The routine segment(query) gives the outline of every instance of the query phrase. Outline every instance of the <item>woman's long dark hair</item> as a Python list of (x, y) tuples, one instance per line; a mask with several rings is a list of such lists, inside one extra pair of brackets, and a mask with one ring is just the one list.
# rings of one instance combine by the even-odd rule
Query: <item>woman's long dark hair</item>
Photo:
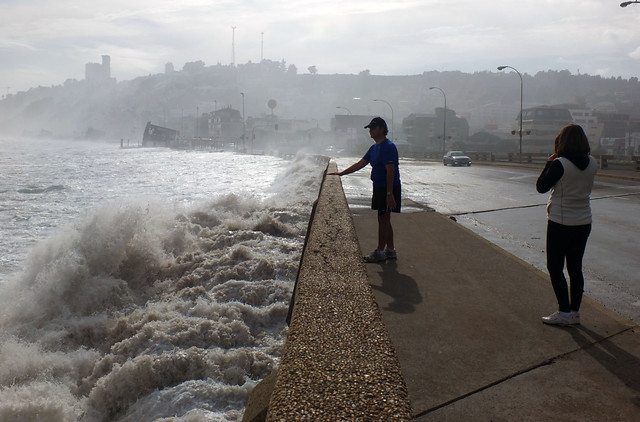
[(565, 156), (573, 154), (590, 154), (590, 147), (587, 136), (581, 126), (574, 124), (568, 124), (562, 128), (554, 140), (555, 152), (558, 156)]

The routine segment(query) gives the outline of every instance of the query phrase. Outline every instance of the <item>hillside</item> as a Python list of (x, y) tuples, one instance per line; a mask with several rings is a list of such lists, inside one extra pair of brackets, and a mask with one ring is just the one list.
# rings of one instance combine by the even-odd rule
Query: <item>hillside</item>
[[(444, 106), (442, 93), (428, 88), (436, 85), (446, 93), (447, 107), (469, 120), (472, 134), (489, 125), (504, 131), (510, 130), (516, 120), (520, 104), (520, 81), (516, 73), (505, 71), (467, 73), (429, 71), (419, 75), (397, 76), (373, 76), (366, 70), (357, 75), (335, 74), (299, 73), (294, 65), (270, 61), (232, 66), (221, 65), (207, 66), (200, 61), (186, 64), (181, 71), (146, 76), (127, 81), (110, 81), (102, 85), (89, 84), (85, 81), (68, 80), (63, 85), (33, 88), (7, 97), (0, 101), (0, 135), (9, 136), (98, 137), (109, 139), (139, 139), (147, 121), (177, 129), (187, 136), (193, 135), (196, 115), (228, 106), (240, 110), (244, 109), (247, 118), (268, 115), (273, 111), (266, 105), (271, 98), (278, 102), (273, 112), (281, 118), (315, 120), (321, 129), (329, 130), (332, 116), (346, 112), (335, 107), (346, 108), (354, 114), (391, 116), (390, 107), (382, 102), (373, 102), (374, 97), (392, 104), (395, 124), (399, 129), (403, 118), (412, 113), (434, 113), (434, 108)], [(637, 78), (626, 79), (573, 74), (566, 70), (540, 72), (534, 75), (523, 74), (524, 108), (542, 105), (577, 103), (596, 110), (625, 112), (637, 117), (640, 112), (640, 84)]]

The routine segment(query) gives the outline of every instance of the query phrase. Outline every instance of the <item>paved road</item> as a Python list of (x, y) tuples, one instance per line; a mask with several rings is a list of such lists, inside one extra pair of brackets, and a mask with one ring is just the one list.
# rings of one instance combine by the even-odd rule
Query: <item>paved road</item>
[[(513, 167), (476, 164), (470, 167), (446, 167), (437, 162), (401, 161), (401, 172), (403, 183), (403, 208), (408, 211), (430, 207), (441, 213), (450, 215), (488, 240), (542, 270), (546, 271), (544, 250), (546, 223), (545, 205), (549, 194), (539, 194), (535, 189), (535, 182), (542, 168)], [(593, 231), (588, 244), (584, 263), (587, 295), (619, 314), (640, 324), (640, 277), (637, 272), (640, 246), (636, 236), (640, 231), (640, 182), (597, 176), (592, 196), (592, 206), (594, 217)], [(345, 193), (351, 207), (368, 207), (370, 194), (369, 170), (365, 170), (342, 178)], [(350, 158), (337, 158), (338, 169), (345, 168), (358, 159)]]

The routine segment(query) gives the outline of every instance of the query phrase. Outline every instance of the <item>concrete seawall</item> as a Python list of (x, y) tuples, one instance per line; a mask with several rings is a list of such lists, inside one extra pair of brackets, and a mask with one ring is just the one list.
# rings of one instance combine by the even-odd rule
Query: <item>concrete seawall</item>
[[(407, 390), (394, 349), (368, 280), (352, 218), (339, 177), (324, 178), (310, 223), (295, 289), (290, 315), (290, 327), (279, 369), (258, 385), (253, 391), (245, 412), (244, 421), (361, 420), (413, 420)], [(327, 172), (336, 171), (336, 163), (330, 162)]]

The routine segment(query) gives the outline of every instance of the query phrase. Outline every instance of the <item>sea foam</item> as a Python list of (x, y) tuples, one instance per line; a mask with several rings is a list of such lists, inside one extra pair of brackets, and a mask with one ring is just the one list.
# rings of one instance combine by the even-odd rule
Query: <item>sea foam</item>
[(239, 194), (225, 194), (184, 207), (148, 199), (106, 202), (37, 244), (28, 257), (25, 271), (12, 282), (0, 284), (0, 420), (54, 421), (235, 420), (241, 416), (252, 387), (276, 368), (287, 329), (285, 320), (311, 208), (316, 196), (326, 160), (297, 157), (275, 179), (274, 184), (262, 198)]

